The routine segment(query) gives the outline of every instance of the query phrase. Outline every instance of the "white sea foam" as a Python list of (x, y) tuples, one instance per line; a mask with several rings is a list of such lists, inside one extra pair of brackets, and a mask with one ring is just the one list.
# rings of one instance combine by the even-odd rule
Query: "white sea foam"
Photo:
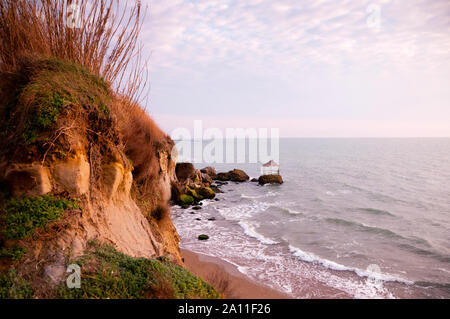
[(274, 192), (270, 191), (264, 195), (266, 196), (264, 197), (275, 197), (279, 195), (279, 194), (278, 192)]
[(295, 210), (289, 208), (281, 207), (286, 210), (287, 210), (289, 214), (296, 215), (303, 215), (303, 213), (301, 212), (299, 212)]
[(250, 218), (255, 214), (267, 210), (270, 206), (270, 204), (261, 202), (255, 202), (248, 204), (240, 205), (229, 207), (216, 207), (216, 209), (225, 219), (234, 221), (238, 221), (243, 219)]
[(243, 229), (245, 234), (256, 239), (262, 243), (264, 244), (271, 245), (278, 244), (278, 242), (268, 238), (261, 234), (256, 231), (256, 228), (259, 227), (259, 224), (252, 222), (244, 221), (240, 221), (239, 224)]
[(340, 264), (317, 256), (311, 253), (306, 252), (289, 244), (289, 248), (292, 254), (302, 260), (307, 262), (319, 264), (329, 269), (339, 271), (348, 271), (356, 273), (360, 277), (384, 281), (385, 282), (398, 282), (407, 284), (411, 285), (413, 282), (389, 274), (385, 274), (368, 270), (363, 270), (358, 268), (352, 267), (348, 267)]
[(248, 199), (257, 199), (261, 197), (262, 196), (251, 196), (243, 194), (241, 194), (241, 198)]
[(203, 200), (202, 203), (202, 207), (204, 208), (210, 205), (212, 202), (211, 200)]

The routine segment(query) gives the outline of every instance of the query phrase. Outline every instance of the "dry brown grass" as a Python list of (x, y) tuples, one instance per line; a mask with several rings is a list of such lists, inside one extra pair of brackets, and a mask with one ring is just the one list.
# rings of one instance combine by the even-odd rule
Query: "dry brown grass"
[[(116, 92), (136, 100), (142, 92), (146, 82), (145, 68), (142, 62), (138, 41), (143, 19), (143, 14), (140, 1), (130, 1), (108, 0), (0, 0), (0, 73), (14, 72), (23, 57), (31, 54), (52, 57), (79, 64), (83, 66), (96, 75), (100, 76), (113, 85)], [(74, 19), (68, 7), (72, 5), (76, 5), (79, 9), (80, 28), (71, 28), (70, 22)]]
[(160, 168), (158, 155), (159, 151), (170, 151), (173, 145), (171, 140), (157, 125), (137, 103), (130, 102), (130, 100), (117, 98), (113, 107), (114, 112), (117, 116), (121, 134), (125, 147), (125, 152), (131, 161), (134, 168), (133, 174), (137, 183), (141, 183), (147, 180), (152, 179), (158, 176)]

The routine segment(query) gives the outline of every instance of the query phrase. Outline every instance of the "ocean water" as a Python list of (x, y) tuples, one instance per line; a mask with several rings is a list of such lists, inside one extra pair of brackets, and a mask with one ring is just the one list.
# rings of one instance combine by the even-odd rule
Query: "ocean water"
[[(255, 183), (230, 184), (222, 186), (223, 193), (217, 195), (220, 201), (204, 201), (202, 210), (194, 213), (191, 209), (173, 208), (174, 221), (181, 238), (181, 246), (186, 249), (222, 258), (236, 265), (240, 271), (257, 281), (298, 298), (450, 298), (450, 139), (280, 139), (280, 163), (284, 184), (260, 186)], [(214, 164), (218, 171), (227, 171), (234, 168), (244, 169), (251, 177), (259, 177), (260, 166), (256, 164)], [(198, 241), (199, 234), (209, 234), (210, 241)], [(200, 168), (208, 164), (195, 164)]]

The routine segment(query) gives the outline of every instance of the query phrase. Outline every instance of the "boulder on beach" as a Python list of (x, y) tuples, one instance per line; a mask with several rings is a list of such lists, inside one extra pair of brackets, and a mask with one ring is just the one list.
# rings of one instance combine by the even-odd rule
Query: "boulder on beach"
[(283, 180), (281, 176), (282, 175), (264, 175), (260, 177), (258, 181), (260, 185), (271, 184), (283, 184)]
[(220, 181), (226, 181), (241, 182), (245, 182), (249, 180), (250, 178), (244, 171), (237, 169), (232, 170), (234, 171), (230, 171), (226, 173), (218, 173), (216, 179)]

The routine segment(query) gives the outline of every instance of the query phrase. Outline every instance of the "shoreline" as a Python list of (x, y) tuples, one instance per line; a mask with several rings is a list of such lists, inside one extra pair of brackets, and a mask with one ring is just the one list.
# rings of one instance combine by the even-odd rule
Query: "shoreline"
[(186, 268), (191, 272), (210, 284), (223, 293), (227, 299), (293, 299), (293, 297), (269, 287), (256, 282), (239, 271), (236, 266), (220, 258), (194, 252), (184, 249), (180, 249), (181, 254)]

